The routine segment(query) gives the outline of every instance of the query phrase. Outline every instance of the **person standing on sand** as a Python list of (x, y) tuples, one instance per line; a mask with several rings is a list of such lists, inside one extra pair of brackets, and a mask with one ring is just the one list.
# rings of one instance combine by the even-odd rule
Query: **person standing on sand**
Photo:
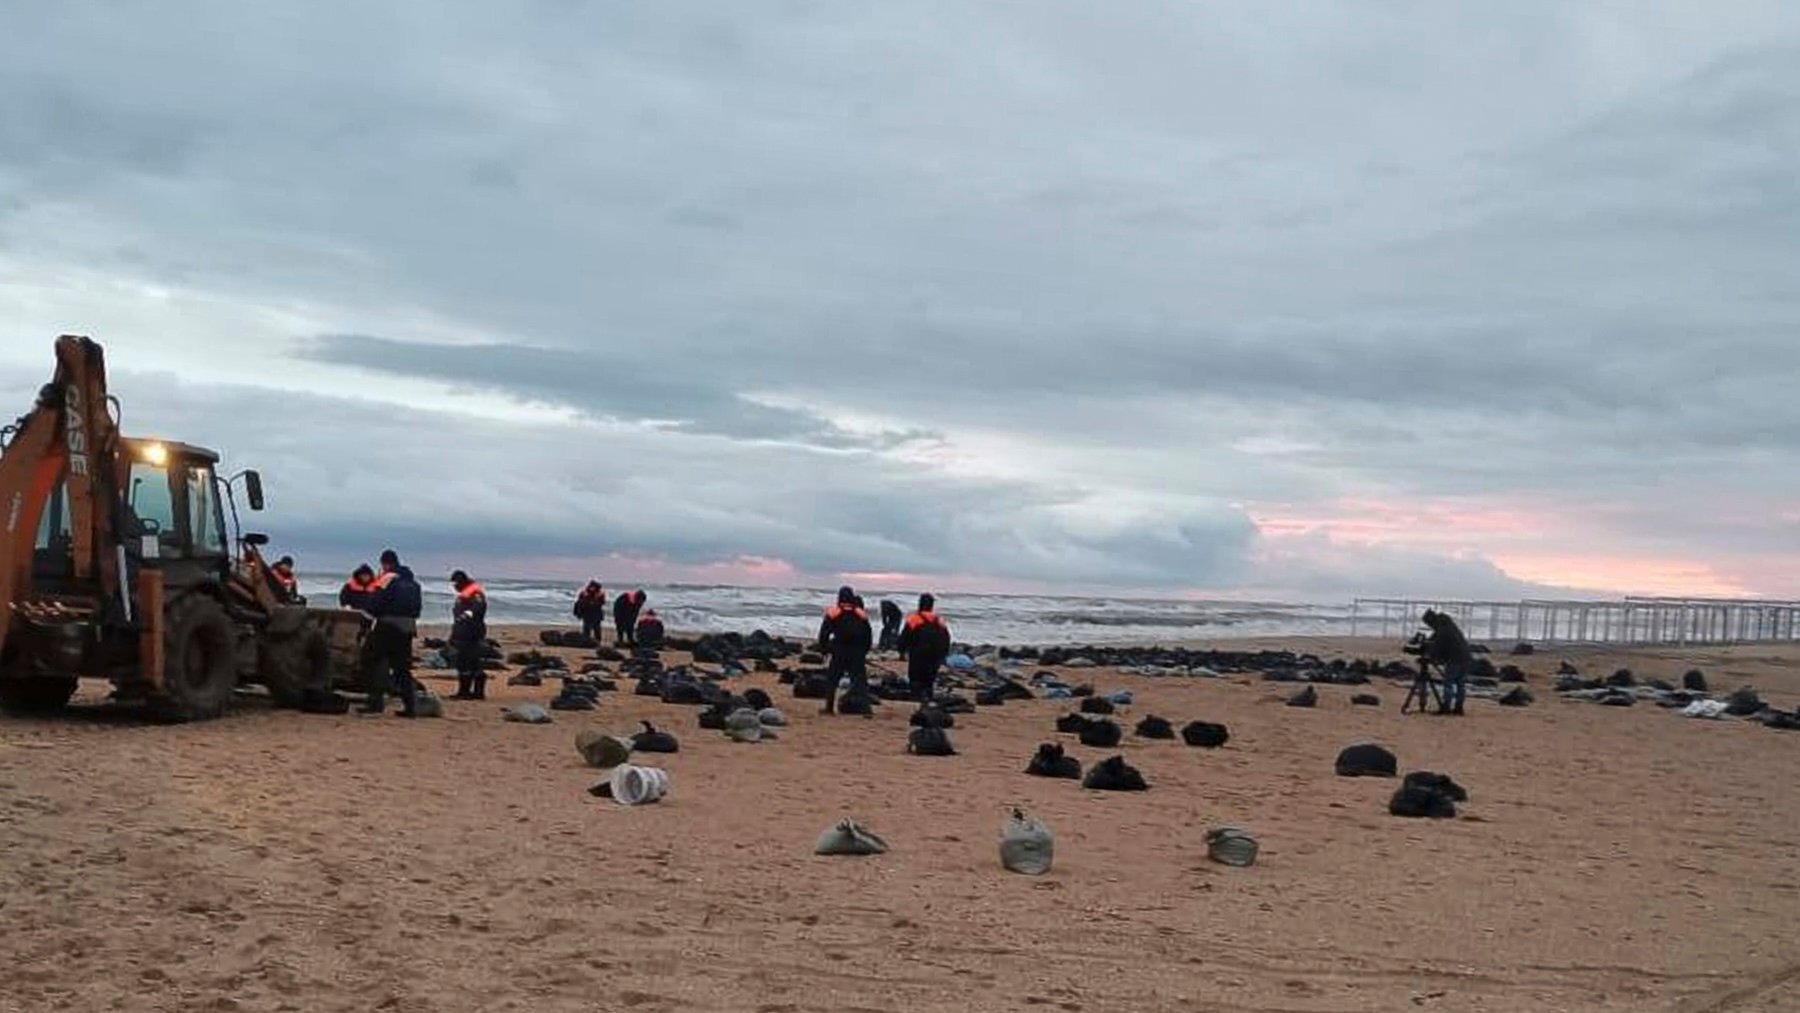
[(486, 674), (482, 664), (487, 631), (485, 621), (488, 605), (484, 588), (460, 569), (453, 572), (450, 579), (456, 596), (452, 606), (452, 625), (449, 641), (455, 655), (458, 677), (458, 690), (453, 699), (464, 700), (485, 700)]
[(904, 627), (898, 636), (897, 649), (908, 662), (908, 677), (916, 701), (922, 705), (933, 700), (936, 676), (951, 652), (952, 638), (946, 623), (935, 613), (935, 597), (928, 593), (920, 596), (917, 611), (906, 618)]
[(369, 697), (361, 710), (368, 715), (384, 713), (386, 691), (396, 687), (403, 703), (402, 717), (416, 717), (416, 689), (411, 673), (412, 645), (422, 607), (422, 591), (411, 570), (403, 565), (394, 549), (385, 549), (380, 558), (382, 573), (376, 579), (374, 591), (365, 610), (376, 619), (364, 642), (364, 680)]
[(879, 604), (882, 626), (878, 642), (877, 649), (884, 651), (896, 650), (902, 622), (902, 613), (900, 607), (891, 600), (883, 599)]
[(826, 611), (818, 636), (818, 647), (829, 655), (828, 681), (829, 688), (822, 714), (836, 714), (836, 697), (839, 681), (847, 676), (850, 682), (849, 695), (866, 698), (871, 695), (868, 687), (866, 661), (873, 642), (873, 632), (866, 612), (852, 588), (846, 586), (839, 589), (836, 603)]
[(597, 580), (591, 580), (577, 596), (572, 611), (574, 616), (581, 621), (584, 635), (593, 639), (598, 643), (602, 640), (607, 611), (606, 597), (602, 584)]
[(1422, 622), (1433, 630), (1424, 647), (1424, 656), (1441, 667), (1444, 677), (1444, 690), (1442, 706), (1438, 713), (1460, 715), (1464, 713), (1467, 681), (1474, 658), (1466, 637), (1451, 617), (1444, 613), (1427, 609), (1422, 617)]
[(647, 597), (643, 590), (639, 589), (631, 592), (621, 593), (614, 602), (613, 612), (617, 641), (620, 645), (633, 647), (637, 646), (635, 631), (638, 617)]

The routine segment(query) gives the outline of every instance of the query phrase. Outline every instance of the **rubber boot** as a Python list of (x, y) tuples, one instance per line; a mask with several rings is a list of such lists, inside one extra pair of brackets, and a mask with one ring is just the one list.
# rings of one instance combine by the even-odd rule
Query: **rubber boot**
[(452, 699), (459, 700), (473, 700), (472, 679), (468, 674), (458, 673), (458, 688)]
[(472, 699), (479, 701), (486, 699), (485, 693), (485, 689), (488, 677), (485, 673), (474, 675), (473, 680)]

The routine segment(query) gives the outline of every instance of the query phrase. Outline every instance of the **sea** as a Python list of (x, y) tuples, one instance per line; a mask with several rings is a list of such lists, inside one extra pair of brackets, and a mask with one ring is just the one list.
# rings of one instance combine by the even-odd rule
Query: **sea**
[[(1219, 638), (1346, 635), (1350, 632), (1350, 606), (1249, 601), (940, 593), (939, 609), (961, 643), (1021, 645), (1178, 643)], [(648, 607), (656, 609), (670, 629), (685, 632), (749, 632), (759, 629), (773, 635), (801, 638), (815, 636), (823, 609), (832, 602), (835, 588), (788, 588), (644, 584)], [(486, 579), (490, 624), (548, 627), (573, 625), (571, 607), (579, 585), (526, 579)], [(448, 621), (452, 597), (446, 585), (425, 584), (425, 621)], [(342, 578), (301, 574), (302, 592), (317, 603), (333, 602)], [(880, 599), (889, 598), (908, 612), (916, 605), (917, 591), (860, 590), (873, 617)]]

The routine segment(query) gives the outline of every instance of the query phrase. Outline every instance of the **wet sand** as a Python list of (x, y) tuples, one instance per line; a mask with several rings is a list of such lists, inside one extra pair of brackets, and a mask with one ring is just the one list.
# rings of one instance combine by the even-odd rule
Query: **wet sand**
[[(500, 689), (488, 703), (451, 703), (443, 721), (297, 715), (249, 702), (217, 723), (161, 728), (97, 707), (50, 719), (0, 719), (0, 1011), (77, 1010), (748, 1010), (1389, 1011), (1767, 1011), (1800, 1009), (1800, 736), (1747, 723), (1686, 721), (1646, 704), (1624, 710), (1557, 700), (1546, 682), (1562, 656), (1599, 675), (1627, 663), (1639, 676), (1672, 678), (1697, 665), (1722, 689), (1749, 682), (1782, 707), (1800, 702), (1800, 648), (1761, 646), (1683, 651), (1545, 653), (1519, 660), (1539, 703), (1521, 711), (1475, 701), (1466, 719), (1399, 715), (1403, 687), (1321, 687), (1317, 710), (1282, 707), (1286, 686), (1249, 680), (1147, 680), (1094, 669), (1069, 676), (1137, 694), (1125, 715), (1225, 721), (1233, 739), (1216, 752), (1127, 737), (1121, 751), (1153, 784), (1146, 795), (1102, 794), (1021, 774), (1037, 743), (1061, 739), (1087, 764), (1110, 755), (1051, 733), (1065, 702), (1019, 702), (958, 719), (955, 759), (905, 756), (906, 709), (889, 704), (872, 720), (822, 717), (766, 674), (739, 681), (768, 689), (794, 722), (779, 742), (740, 746), (695, 726), (696, 711), (621, 692), (543, 728), (501, 722), (505, 702), (549, 699), (555, 689)], [(632, 731), (645, 716), (680, 736), (681, 753), (649, 759), (671, 771), (674, 792), (660, 805), (627, 809), (585, 794), (598, 779), (571, 747), (580, 728)], [(1474, 796), (1456, 821), (1405, 821), (1385, 813), (1395, 781), (1333, 777), (1336, 751), (1361, 739), (1387, 744), (1403, 768), (1448, 771)], [(995, 858), (998, 827), (1015, 804), (1041, 816), (1058, 834), (1055, 872), (1036, 880), (1002, 873)], [(811, 856), (818, 832), (851, 815), (891, 841), (891, 854), (862, 860)], [(1231, 869), (1206, 860), (1203, 831), (1227, 822), (1251, 829), (1263, 846), (1255, 868)], [(1388, 659), (1394, 645), (1286, 641), (1284, 645)], [(1350, 707), (1352, 692), (1379, 693), (1381, 709)]]

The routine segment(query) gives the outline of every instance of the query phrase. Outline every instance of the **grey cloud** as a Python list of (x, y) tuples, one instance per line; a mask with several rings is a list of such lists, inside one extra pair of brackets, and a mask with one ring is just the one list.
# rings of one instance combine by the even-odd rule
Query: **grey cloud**
[(662, 423), (680, 431), (753, 440), (791, 441), (835, 448), (890, 448), (906, 442), (934, 438), (924, 430), (890, 431), (868, 436), (854, 435), (814, 414), (762, 404), (730, 389), (728, 376), (709, 383), (717, 364), (669, 362), (643, 368), (635, 358), (614, 358), (580, 347), (559, 349), (522, 345), (427, 345), (361, 335), (325, 335), (298, 349), (299, 357), (386, 373), (427, 378), (505, 393), (528, 402), (574, 408), (600, 418)]
[[(1800, 293), (1800, 8), (1731, 4), (1616, 18), (1551, 3), (1437, 7), (1394, 17), (1356, 3), (1319, 3), (1242, 18), (1169, 1), (1141, 4), (1130, 19), (1076, 5), (787, 5), (752, 10), (674, 0), (646, 7), (546, 2), (503, 14), (474, 5), (326, 3), (279, 34), (247, 8), (205, 12), (233, 47), (200, 46), (165, 28), (182, 10), (123, 7), (93, 19), (66, 5), (36, 5), (26, 30), (0, 37), (0, 199), (7, 245), (53, 279), (64, 266), (117, 273), (119, 291), (180, 283), (206, 300), (270, 308), (259, 364), (278, 371), (282, 341), (318, 332), (303, 362), (493, 392), (598, 418), (667, 425), (638, 450), (703, 469), (704, 496), (640, 473), (623, 482), (683, 520), (676, 536), (622, 526), (607, 545), (642, 538), (694, 558), (773, 543), (818, 565), (868, 555), (1045, 575), (1114, 554), (1141, 579), (1231, 571), (1232, 545), (1253, 544), (1217, 502), (1324, 504), (1340, 496), (1480, 498), (1596, 515), (1598, 488), (1631, 505), (1581, 544), (1659, 545), (1710, 497), (1778, 506), (1800, 461)], [(1127, 532), (1083, 533), (1055, 511), (1080, 496), (1162, 497), (1164, 513)], [(975, 446), (1031, 478), (981, 485), (903, 456), (923, 439), (952, 457)], [(574, 430), (486, 433), (521, 459), (550, 459), (531, 441), (591, 438)], [(755, 486), (791, 472), (821, 477), (775, 509)], [(1785, 529), (1751, 520), (1717, 544), (1774, 543)], [(1003, 499), (996, 524), (941, 500)], [(616, 504), (611, 489), (562, 478), (569, 495)], [(1275, 455), (1233, 449), (1272, 436), (1301, 448)], [(48, 329), (52, 314), (25, 309), (1, 324)], [(790, 514), (809, 517), (810, 540), (787, 535)], [(69, 52), (106, 73), (70, 73)], [(498, 502), (483, 523), (528, 509)], [(433, 474), (402, 456), (395, 474)], [(1486, 587), (1475, 569), (1444, 575)]]
[[(364, 401), (293, 394), (282, 397), (283, 414), (270, 414), (268, 394), (254, 389), (185, 384), (164, 376), (114, 371), (113, 386), (126, 405), (129, 430), (170, 434), (220, 450), (229, 466), (262, 469), (271, 511), (254, 519), (285, 545), (343, 561), (392, 543), (448, 558), (462, 552), (487, 558), (597, 557), (612, 553), (646, 554), (697, 565), (751, 554), (786, 560), (807, 574), (876, 571), (961, 575), (1120, 587), (1227, 584), (1256, 535), (1241, 513), (1223, 504), (1187, 501), (1143, 517), (1140, 523), (1100, 530), (1065, 515), (1090, 499), (1013, 482), (951, 478), (860, 455), (841, 455), (796, 446), (744, 445), (651, 430), (598, 434), (582, 424), (509, 425)], [(24, 371), (8, 370), (6, 389), (28, 390)]]

